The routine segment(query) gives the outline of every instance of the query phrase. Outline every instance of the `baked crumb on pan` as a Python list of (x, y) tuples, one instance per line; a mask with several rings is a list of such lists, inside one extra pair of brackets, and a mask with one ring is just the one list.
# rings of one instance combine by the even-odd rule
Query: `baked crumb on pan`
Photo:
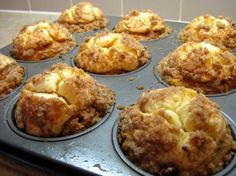
[(229, 51), (223, 47), (218, 47), (212, 44), (205, 42), (188, 42), (183, 44), (163, 59), (160, 62), (156, 67), (156, 71), (159, 75), (162, 80), (173, 86), (182, 86), (194, 89), (202, 93), (209, 94), (213, 94), (226, 92), (236, 88), (236, 57)]
[(47, 59), (63, 54), (69, 51), (75, 47), (76, 43), (72, 35), (63, 25), (56, 23), (49, 24), (49, 23), (45, 21), (41, 21), (30, 25), (24, 26), (13, 40), (13, 46), (11, 50), (11, 55), (16, 59), (30, 61), (35, 61)]
[(150, 10), (142, 10), (144, 11), (133, 10), (127, 15), (123, 17), (122, 18), (114, 28), (114, 32), (120, 33), (124, 32), (131, 35), (137, 39), (138, 40), (146, 40), (157, 39), (165, 37), (171, 33), (171, 28), (165, 24), (161, 17), (155, 13)]
[(189, 41), (199, 42), (203, 41), (207, 41), (213, 43), (224, 46), (229, 49), (235, 49), (236, 47), (236, 28), (235, 24), (231, 19), (227, 18), (225, 18), (221, 16), (217, 18), (211, 15), (203, 15), (205, 16), (200, 16), (194, 19), (179, 33), (179, 37), (182, 43)]
[(236, 144), (231, 134), (231, 129), (221, 113), (218, 105), (210, 100), (202, 94), (198, 93), (194, 90), (182, 87), (167, 87), (169, 88), (158, 89), (144, 92), (135, 104), (126, 108), (120, 115), (120, 120), (118, 130), (118, 140), (123, 152), (132, 163), (149, 173), (156, 175), (174, 175), (187, 176), (212, 175), (220, 171), (229, 163), (233, 156), (236, 148)]
[(16, 124), (18, 128), (34, 136), (47, 137), (51, 137), (64, 136), (77, 133), (93, 125), (102, 119), (114, 102), (115, 100), (115, 95), (114, 91), (104, 85), (98, 83), (81, 69), (73, 68), (63, 64), (56, 64), (44, 72), (33, 77), (29, 80), (21, 92), (20, 97), (17, 103), (15, 115)]
[(125, 106), (121, 104), (122, 105), (118, 105), (117, 108), (118, 110), (122, 110), (125, 109)]
[(76, 57), (75, 61), (78, 67), (90, 72), (100, 74), (114, 74), (128, 72), (132, 71), (147, 63), (150, 58), (150, 56), (145, 47), (132, 37), (127, 34), (123, 33), (122, 34), (116, 33), (103, 32), (96, 35), (97, 36), (87, 38), (84, 43), (81, 44), (80, 49)]
[(18, 87), (23, 81), (25, 75), (25, 71), (23, 67), (17, 64), (15, 60), (11, 58), (0, 53), (0, 98), (8, 94)]
[(63, 12), (62, 13), (59, 18), (59, 23), (63, 24), (69, 31), (74, 32), (82, 32), (104, 28), (107, 26), (109, 21), (108, 20), (102, 11), (89, 2), (81, 2), (77, 4), (69, 9), (68, 9)]

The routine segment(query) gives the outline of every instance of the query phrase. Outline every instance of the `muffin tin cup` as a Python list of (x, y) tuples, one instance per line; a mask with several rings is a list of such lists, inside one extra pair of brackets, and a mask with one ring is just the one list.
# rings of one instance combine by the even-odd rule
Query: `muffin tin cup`
[(21, 63), (34, 63), (47, 62), (52, 60), (56, 60), (59, 59), (60, 56), (56, 56), (51, 58), (40, 60), (30, 61), (26, 60), (22, 60), (13, 58), (16, 62)]
[(25, 83), (28, 78), (28, 72), (26, 68), (27, 67), (25, 67), (21, 65), (24, 69), (24, 76), (22, 81), (20, 85), (13, 90), (7, 94), (1, 97), (0, 96), (0, 101), (4, 100), (5, 99), (12, 95), (20, 89), (22, 88), (22, 87)]
[[(152, 60), (151, 56), (150, 58), (147, 63), (146, 63), (143, 65), (132, 71), (118, 74), (98, 74), (86, 71), (86, 72), (92, 76), (99, 77), (112, 77), (125, 76), (138, 72), (142, 70), (146, 67), (151, 63), (151, 58)], [(75, 62), (75, 59), (76, 57), (72, 58), (70, 58), (70, 60), (71, 66), (75, 67), (80, 68)]]
[[(114, 124), (112, 132), (112, 139), (113, 145), (115, 149), (115, 150), (119, 156), (123, 161), (126, 164), (135, 171), (144, 176), (154, 176), (154, 175), (147, 172), (143, 170), (135, 165), (130, 161), (127, 158), (123, 152), (118, 141), (119, 119), (114, 123)], [(235, 153), (229, 164), (222, 170), (215, 174), (215, 176), (221, 176), (226, 175), (235, 167), (236, 163), (236, 153)], [(236, 125), (234, 121), (228, 116), (223, 112), (221, 111), (222, 114), (225, 118), (230, 126), (232, 137), (233, 135), (234, 140), (236, 140)]]
[[(231, 90), (223, 93), (209, 94), (204, 94), (205, 96), (210, 97), (211, 97), (226, 96), (236, 92), (236, 88), (235, 88)], [(159, 73), (157, 73), (156, 68), (156, 64), (153, 69), (154, 74), (157, 80), (163, 84), (164, 86), (168, 87), (171, 86), (160, 77)]]
[(107, 112), (106, 114), (100, 121), (86, 129), (82, 131), (71, 135), (58, 137), (46, 137), (48, 138), (40, 137), (33, 136), (29, 134), (28, 134), (16, 126), (15, 117), (15, 113), (17, 101), (19, 100), (19, 96), (16, 96), (11, 102), (8, 108), (6, 116), (6, 120), (8, 125), (9, 125), (10, 129), (20, 136), (30, 140), (36, 141), (49, 142), (53, 142), (66, 140), (76, 138), (90, 132), (98, 127), (107, 120), (112, 113), (115, 105), (114, 103)]
[(152, 176), (154, 175), (150, 174), (147, 172), (141, 169), (135, 165), (130, 161), (128, 160), (122, 151), (121, 147), (120, 146), (117, 137), (118, 139), (118, 127), (119, 123), (118, 125), (119, 120), (117, 120), (114, 125), (113, 127), (112, 134), (112, 139), (113, 145), (115, 149), (115, 150), (119, 156), (123, 161), (125, 164), (138, 173), (144, 176)]
[(73, 50), (76, 50), (78, 46), (77, 44), (72, 48), (68, 51), (66, 53), (62, 54), (55, 55), (55, 56), (50, 58), (39, 60), (29, 61), (31, 60), (23, 60), (17, 59), (13, 57), (12, 56), (10, 52), (10, 51), (12, 48), (12, 44), (10, 44), (6, 46), (4, 51), (2, 52), (3, 54), (8, 56), (12, 58), (18, 63), (24, 63), (28, 64), (33, 63), (42, 63), (51, 61), (56, 60), (60, 60), (61, 57), (62, 59), (62, 57), (71, 53), (75, 51)]

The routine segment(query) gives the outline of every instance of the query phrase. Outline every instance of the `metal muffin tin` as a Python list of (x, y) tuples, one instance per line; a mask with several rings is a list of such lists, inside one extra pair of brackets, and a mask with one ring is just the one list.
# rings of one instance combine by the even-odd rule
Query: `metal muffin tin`
[[(117, 75), (101, 75), (91, 74), (97, 81), (106, 85), (116, 92), (116, 102), (113, 110), (109, 116), (105, 117), (103, 121), (91, 130), (67, 137), (58, 139), (36, 138), (28, 135), (16, 128), (14, 121), (14, 110), (17, 99), (22, 88), (22, 86), (17, 89), (4, 98), (0, 100), (0, 112), (1, 116), (0, 127), (0, 149), (17, 156), (24, 160), (29, 160), (38, 164), (47, 165), (54, 168), (60, 172), (69, 173), (78, 173), (78, 175), (99, 175), (132, 176), (145, 175), (146, 173), (133, 168), (122, 160), (126, 159), (117, 153), (118, 143), (116, 143), (116, 135), (117, 121), (119, 117), (120, 110), (116, 109), (119, 105), (128, 106), (136, 101), (143, 91), (153, 89), (166, 87), (162, 82), (155, 77), (154, 68), (157, 63), (170, 52), (174, 50), (179, 46), (178, 33), (186, 24), (172, 21), (166, 22), (174, 31), (166, 38), (158, 40), (146, 41), (141, 43), (146, 46), (151, 56), (150, 62), (139, 69), (129, 73)], [(59, 57), (42, 61), (35, 62), (17, 61), (18, 63), (26, 68), (29, 78), (34, 75), (40, 73), (54, 64), (61, 62), (67, 63), (68, 65), (75, 66), (73, 61), (80, 45), (87, 36), (95, 35), (97, 31), (89, 32), (77, 34), (73, 34), (78, 44), (78, 46), (70, 52)], [(223, 112), (227, 114), (226, 117), (235, 134), (236, 124), (236, 92), (229, 94), (225, 94), (221, 96), (210, 96), (209, 98), (219, 104)], [(217, 176), (223, 175), (236, 176), (236, 159), (234, 157), (229, 166), (217, 174)], [(120, 17), (109, 17), (110, 21), (108, 29), (112, 29), (119, 21)], [(10, 51), (12, 44), (0, 49), (1, 53), (10, 56)], [(140, 90), (140, 86), (145, 89)], [(42, 162), (35, 162), (37, 160)]]

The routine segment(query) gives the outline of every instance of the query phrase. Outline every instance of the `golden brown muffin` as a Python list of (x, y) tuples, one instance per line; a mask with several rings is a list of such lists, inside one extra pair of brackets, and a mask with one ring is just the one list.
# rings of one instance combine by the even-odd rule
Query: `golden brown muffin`
[(145, 47), (142, 45), (131, 36), (127, 34), (123, 33), (122, 34), (116, 33), (110, 33), (104, 32), (98, 34), (94, 37), (87, 38), (85, 42), (81, 44), (80, 49), (77, 55), (76, 60), (76, 64), (80, 67), (87, 71), (94, 73), (103, 74), (111, 74), (122, 73), (132, 71), (143, 65), (148, 62), (150, 56)]
[(221, 93), (229, 91), (236, 88), (236, 57), (225, 48), (220, 48), (209, 43), (203, 42), (198, 43), (194, 42), (187, 42), (179, 47), (173, 52), (163, 59), (160, 62), (156, 67), (156, 70), (162, 79), (170, 85), (175, 86), (182, 86), (194, 89), (202, 93), (209, 94)]
[(0, 53), (0, 98), (9, 93), (18, 87), (23, 81), (25, 73), (24, 68), (16, 63), (16, 61), (11, 58), (4, 55)]
[(100, 9), (96, 7), (92, 4), (89, 2), (81, 2), (76, 5), (64, 11), (59, 18), (59, 23), (63, 24), (69, 31), (74, 32), (84, 32), (86, 31), (100, 29), (106, 27), (108, 23), (108, 20)]
[(15, 58), (20, 60), (33, 61), (48, 59), (65, 53), (69, 51), (73, 48), (74, 48), (76, 44), (74, 39), (70, 32), (66, 29), (63, 25), (56, 23), (49, 24), (49, 23), (45, 21), (41, 21), (31, 25), (25, 26), (22, 28), (13, 41), (13, 47), (11, 51), (11, 55)]
[(119, 23), (115, 26), (114, 31), (120, 33), (124, 32), (131, 35), (137, 39), (138, 40), (143, 40), (158, 39), (164, 37), (166, 37), (172, 31), (169, 26), (166, 25), (160, 16), (150, 10), (146, 10), (140, 11), (135, 10), (133, 11), (132, 11), (127, 15), (122, 18)]
[(235, 24), (232, 20), (228, 18), (220, 17), (216, 18), (210, 15), (206, 15), (204, 16), (200, 16), (194, 19), (179, 33), (179, 37), (182, 43), (189, 41), (199, 42), (203, 41), (207, 41), (215, 44), (224, 46), (230, 49), (235, 49), (236, 47), (236, 28)]
[(57, 64), (42, 73), (35, 76), (28, 81), (21, 93), (17, 104), (15, 116), (17, 127), (34, 136), (47, 137), (65, 136), (71, 134), (77, 133), (93, 125), (102, 119), (115, 100), (115, 92), (103, 85), (98, 83), (81, 69), (73, 68), (63, 64)]
[(118, 137), (121, 148), (128, 159), (137, 166), (146, 171), (153, 174), (189, 176), (211, 175), (223, 169), (230, 161), (236, 148), (236, 144), (231, 135), (231, 132), (228, 124), (220, 112), (218, 105), (207, 98), (202, 94), (199, 94), (194, 90), (181, 87), (170, 87), (168, 88), (159, 89), (144, 92), (135, 104), (128, 107), (122, 112), (118, 130)]

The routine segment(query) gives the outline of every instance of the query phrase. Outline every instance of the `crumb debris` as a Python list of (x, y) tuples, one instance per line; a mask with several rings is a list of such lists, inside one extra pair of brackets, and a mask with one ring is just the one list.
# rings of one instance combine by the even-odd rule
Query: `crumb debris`
[(144, 88), (144, 86), (137, 86), (136, 89), (141, 90), (145, 89)]
[(136, 79), (133, 77), (129, 77), (128, 80), (130, 81), (134, 81)]
[(125, 106), (123, 105), (118, 105), (117, 108), (119, 110), (124, 110), (125, 108)]

